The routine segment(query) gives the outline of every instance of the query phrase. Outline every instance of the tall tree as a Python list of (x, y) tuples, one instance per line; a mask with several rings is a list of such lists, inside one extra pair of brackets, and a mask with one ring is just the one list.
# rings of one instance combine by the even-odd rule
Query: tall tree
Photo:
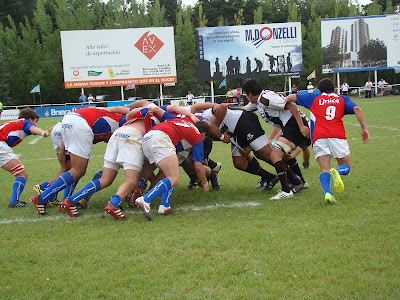
[(14, 103), (9, 95), (10, 95), (10, 87), (9, 85), (11, 76), (10, 75), (8, 67), (8, 62), (7, 62), (5, 57), (0, 50), (0, 101), (5, 105), (9, 105), (14, 104)]

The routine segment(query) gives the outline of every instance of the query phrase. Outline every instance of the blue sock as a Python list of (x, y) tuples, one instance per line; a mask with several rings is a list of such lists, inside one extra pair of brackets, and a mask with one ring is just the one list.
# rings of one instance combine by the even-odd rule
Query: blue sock
[(348, 175), (350, 171), (350, 166), (346, 164), (343, 164), (341, 165), (336, 169), (340, 175)]
[(52, 199), (54, 199), (54, 196), (60, 191), (73, 184), (74, 183), (74, 179), (70, 173), (71, 172), (67, 172), (63, 174), (62, 174), (51, 186), (46, 189), (43, 193), (39, 194), (39, 199), (41, 203), (46, 203)]
[(12, 194), (11, 198), (10, 203), (17, 203), (19, 200), (20, 196), (23, 191), (25, 186), (26, 180), (24, 177), (16, 177), (13, 184), (12, 190)]
[(170, 202), (169, 200), (171, 196), (173, 191), (174, 191), (174, 188), (171, 188), (171, 189), (167, 191), (162, 194), (161, 203), (164, 207), (168, 207), (170, 206)]
[(65, 188), (64, 191), (62, 200), (64, 200), (72, 195), (75, 189), (78, 182), (74, 182), (72, 185)]
[(100, 179), (102, 175), (103, 171), (98, 171), (100, 172), (96, 173), (92, 179), (93, 180)]
[(333, 195), (330, 188), (330, 174), (327, 172), (323, 172), (325, 173), (321, 173), (319, 177), (320, 183), (324, 192), (324, 194), (327, 193), (329, 193)]
[(143, 196), (146, 203), (150, 203), (158, 196), (171, 189), (171, 183), (169, 179), (167, 178), (163, 178), (165, 179), (160, 180), (152, 189)]
[[(92, 181), (96, 180), (101, 178), (103, 171), (98, 171), (100, 172), (96, 173), (92, 179)], [(82, 198), (85, 199), (88, 203), (90, 199), (92, 195), (93, 194), (87, 195)]]
[(40, 189), (43, 191), (47, 189), (50, 185), (49, 182), (44, 182), (40, 184)]
[(120, 196), (115, 194), (115, 195), (112, 196), (110, 201), (113, 205), (117, 207), (121, 204), (122, 200)]
[(142, 188), (143, 190), (145, 189), (147, 185), (147, 181), (143, 178), (139, 178), (138, 183), (139, 188)]
[(76, 204), (83, 198), (90, 196), (101, 189), (100, 181), (97, 179), (92, 181), (91, 181), (87, 184), (80, 190), (74, 194), (70, 197), (70, 201), (74, 204)]

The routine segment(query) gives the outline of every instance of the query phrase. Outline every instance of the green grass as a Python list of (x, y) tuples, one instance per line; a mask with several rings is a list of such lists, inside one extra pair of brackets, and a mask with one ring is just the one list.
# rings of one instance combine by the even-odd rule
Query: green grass
[[(352, 155), (351, 173), (344, 179), (346, 190), (344, 194), (334, 194), (339, 204), (331, 206), (325, 205), (318, 178), (319, 168), (312, 155), (310, 169), (302, 171), (311, 188), (286, 201), (268, 201), (278, 188), (270, 192), (260, 192), (254, 188), (259, 178), (233, 169), (228, 145), (216, 143), (211, 156), (224, 165), (220, 173), (221, 191), (204, 194), (199, 190), (186, 191), (187, 177), (182, 174), (182, 184), (175, 190), (171, 203), (178, 213), (165, 217), (154, 215), (154, 222), (149, 222), (137, 211), (125, 210), (128, 220), (120, 223), (103, 213), (104, 206), (124, 178), (121, 173), (112, 186), (94, 195), (82, 218), (73, 219), (51, 207), (48, 217), (39, 217), (31, 204), (28, 208), (10, 210), (7, 206), (11, 193), (13, 177), (4, 171), (0, 171), (0, 234), (1, 238), (0, 273), (0, 293), (3, 299), (199, 299), (400, 299), (400, 207), (399, 176), (400, 138), (399, 96), (368, 99), (355, 99), (364, 112), (372, 139), (365, 145), (361, 142), (360, 129), (354, 116), (345, 116), (344, 121)], [(32, 193), (32, 186), (51, 177), (59, 170), (50, 139), (41, 139), (34, 145), (29, 144), (35, 137), (30, 136), (15, 148), (30, 177), (21, 200), (28, 200)], [(102, 167), (105, 144), (96, 144), (87, 173), (77, 188), (83, 186)], [(55, 124), (58, 119), (41, 119), (37, 125), (43, 128)], [(157, 209), (159, 202), (156, 198), (153, 208)], [(263, 122), (267, 133), (271, 128)], [(272, 168), (263, 163), (268, 170)]]

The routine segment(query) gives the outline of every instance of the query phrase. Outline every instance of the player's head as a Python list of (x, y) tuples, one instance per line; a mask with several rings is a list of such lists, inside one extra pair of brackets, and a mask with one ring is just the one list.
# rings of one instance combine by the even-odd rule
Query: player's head
[(247, 96), (249, 96), (250, 92), (253, 96), (257, 96), (260, 95), (262, 91), (262, 87), (259, 81), (258, 81), (254, 79), (250, 79), (244, 84), (242, 89), (246, 95)]
[(27, 107), (27, 108), (22, 109), (19, 114), (19, 118), (22, 119), (20, 118), (35, 120), (35, 119), (39, 120), (40, 116), (33, 110), (31, 108)]
[(204, 132), (207, 136), (209, 132), (209, 124), (205, 121), (199, 121), (194, 124), (201, 134), (202, 133)]
[(318, 88), (321, 93), (333, 93), (334, 91), (334, 84), (332, 80), (328, 78), (323, 78), (325, 79), (321, 79), (318, 84)]

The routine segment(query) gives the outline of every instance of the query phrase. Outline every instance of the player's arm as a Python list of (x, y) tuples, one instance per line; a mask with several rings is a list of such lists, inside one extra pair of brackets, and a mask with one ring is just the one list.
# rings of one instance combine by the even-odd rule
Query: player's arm
[(151, 103), (152, 102), (150, 102), (146, 100), (141, 100), (134, 102), (130, 104), (126, 105), (126, 107), (130, 108), (134, 108), (143, 107)]
[(209, 191), (208, 181), (206, 176), (206, 172), (204, 166), (202, 162), (204, 161), (204, 147), (203, 142), (201, 139), (199, 142), (194, 145), (193, 146), (191, 150), (192, 154), (192, 158), (194, 165), (195, 170), (198, 177), (203, 187), (203, 192), (205, 193)]
[(213, 107), (219, 104), (215, 103), (206, 102), (204, 103), (198, 103), (190, 106), (192, 114), (193, 113), (194, 113), (208, 109)]
[(308, 127), (303, 124), (303, 121), (299, 112), (299, 111), (296, 106), (292, 103), (288, 102), (287, 104), (286, 102), (285, 108), (291, 112), (297, 123), (301, 133), (304, 135), (302, 136), (309, 137), (310, 135), (310, 131)]
[(47, 128), (46, 130), (42, 130), (42, 129), (38, 127), (33, 125), (33, 126), (30, 127), (29, 130), (32, 134), (44, 136), (42, 137), (48, 137), (51, 133), (51, 128)]
[(296, 94), (291, 94), (287, 96), (286, 95), (285, 100), (287, 102), (295, 102), (297, 99)]
[(193, 122), (198, 122), (199, 120), (195, 115), (185, 108), (181, 106), (175, 105), (168, 105), (166, 110), (171, 113), (178, 114), (180, 114), (188, 117), (192, 119)]
[(101, 107), (97, 109), (100, 109), (105, 110), (111, 113), (123, 114), (127, 114), (129, 113), (131, 109), (127, 106), (115, 106), (113, 107)]
[(276, 137), (279, 133), (280, 136), (282, 132), (280, 127), (274, 126), (273, 127), (268, 137), (269, 143), (272, 144), (272, 140), (277, 139)]
[[(228, 106), (223, 104), (219, 104), (213, 108), (213, 114), (214, 114), (216, 118), (215, 123), (218, 129), (219, 128), (226, 115), (228, 107)], [(221, 141), (225, 143), (229, 143), (230, 141), (230, 137), (228, 134), (228, 130), (225, 132), (220, 134), (222, 135), (218, 136), (217, 136)]]
[(356, 105), (353, 109), (355, 116), (356, 114), (357, 119), (360, 124), (361, 128), (361, 134), (364, 145), (369, 140), (370, 136), (370, 135), (367, 128), (365, 119), (364, 115), (360, 106)]

